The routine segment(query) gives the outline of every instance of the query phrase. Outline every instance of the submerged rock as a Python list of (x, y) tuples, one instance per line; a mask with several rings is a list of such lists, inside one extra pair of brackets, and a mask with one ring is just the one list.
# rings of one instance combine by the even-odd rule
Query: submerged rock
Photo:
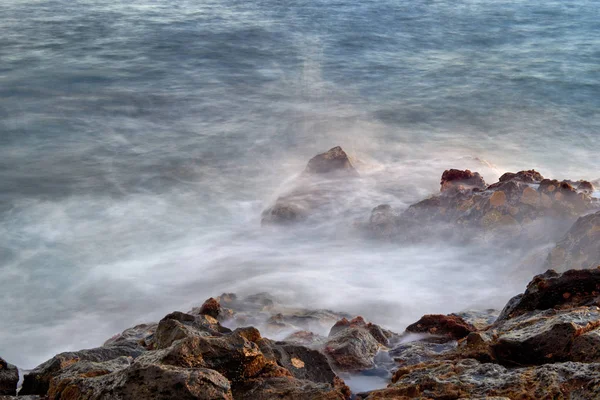
[(0, 395), (16, 395), (17, 385), (19, 380), (19, 376), (18, 369), (13, 365), (8, 363), (0, 357)]
[(348, 156), (341, 147), (337, 146), (326, 152), (313, 157), (308, 163), (305, 169), (295, 181), (292, 189), (277, 199), (274, 204), (262, 212), (262, 225), (277, 224), (288, 224), (300, 222), (306, 219), (317, 211), (321, 210), (343, 201), (344, 195), (339, 186), (347, 183), (349, 178), (359, 177), (358, 173), (350, 161)]
[(345, 174), (351, 176), (358, 176), (358, 173), (353, 166), (348, 156), (340, 146), (337, 146), (324, 153), (319, 154), (311, 159), (308, 163), (304, 172), (304, 174)]
[(579, 218), (565, 236), (559, 241), (546, 260), (546, 267), (561, 270), (576, 268), (591, 268), (600, 265), (600, 212), (596, 212)]

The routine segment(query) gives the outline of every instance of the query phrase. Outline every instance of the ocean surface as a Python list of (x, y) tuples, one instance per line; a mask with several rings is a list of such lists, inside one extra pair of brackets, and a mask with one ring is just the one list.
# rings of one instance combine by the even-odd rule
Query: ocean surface
[[(447, 167), (479, 170), (490, 184), (506, 171), (535, 168), (548, 178), (600, 179), (600, 3), (594, 0), (553, 1), (489, 0), (329, 0), (169, 0), (1, 0), (0, 11), (0, 356), (22, 368), (31, 368), (59, 352), (95, 346), (133, 324), (159, 319), (171, 310), (186, 310), (223, 291), (245, 294), (268, 291), (290, 305), (330, 308), (357, 314), (398, 331), (425, 313), (449, 313), (471, 308), (501, 308), (508, 299), (522, 290), (534, 272), (517, 270), (519, 252), (435, 243), (404, 246), (364, 240), (351, 227), (354, 220), (367, 218), (372, 207), (385, 202), (401, 209), (439, 190), (439, 177)], [(286, 229), (260, 229), (260, 213), (304, 167), (310, 157), (339, 144), (353, 157), (362, 176), (360, 189), (350, 191), (343, 206), (317, 226)]]

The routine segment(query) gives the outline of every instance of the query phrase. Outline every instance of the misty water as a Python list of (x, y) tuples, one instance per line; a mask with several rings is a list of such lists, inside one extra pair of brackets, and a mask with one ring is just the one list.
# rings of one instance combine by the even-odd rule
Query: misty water
[[(134, 324), (156, 320), (175, 309), (184, 311), (223, 291), (244, 294), (269, 292), (293, 306), (327, 308), (354, 313), (399, 332), (426, 313), (447, 313), (470, 309), (500, 308), (539, 271), (522, 270), (520, 262), (528, 252), (545, 251), (552, 242), (535, 249), (451, 245), (439, 240), (403, 245), (364, 239), (353, 226), (379, 204), (388, 203), (400, 210), (438, 191), (441, 173), (450, 167), (478, 170), (490, 184), (504, 172), (535, 168), (547, 177), (597, 180), (600, 176), (600, 4), (592, 0), (530, 2), (526, 1), (432, 0), (397, 1), (159, 0), (2, 0), (0, 12), (0, 356), (23, 368), (31, 368), (61, 351), (97, 346), (114, 334)], [(342, 195), (342, 205), (309, 226), (261, 229), (260, 215), (303, 169), (310, 157), (340, 144), (353, 158), (362, 178)]]

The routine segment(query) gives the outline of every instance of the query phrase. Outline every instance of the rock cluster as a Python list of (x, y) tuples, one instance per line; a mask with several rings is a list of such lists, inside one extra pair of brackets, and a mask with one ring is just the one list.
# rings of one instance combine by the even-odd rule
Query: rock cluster
[(414, 228), (429, 224), (449, 224), (453, 229), (457, 227), (483, 229), (483, 231), (507, 231), (514, 235), (533, 222), (551, 218), (570, 221), (600, 207), (599, 200), (591, 196), (590, 182), (580, 182), (560, 181), (545, 179), (535, 170), (503, 174), (495, 184), (487, 186), (480, 175), (471, 171), (447, 170), (442, 175), (441, 192), (411, 206), (402, 213), (396, 212), (388, 205), (381, 205), (373, 209), (367, 228), (377, 236), (410, 235), (415, 236)]
[(435, 335), (414, 342), (402, 344), (390, 352), (401, 366), (395, 372), (388, 388), (360, 394), (361, 399), (452, 399), (475, 398), (541, 399), (568, 398), (593, 399), (600, 395), (600, 268), (589, 270), (573, 270), (560, 274), (550, 270), (532, 280), (524, 293), (511, 299), (496, 321), (488, 327), (477, 329), (454, 316), (449, 320), (441, 316), (428, 316), (411, 326), (410, 330), (427, 331)]

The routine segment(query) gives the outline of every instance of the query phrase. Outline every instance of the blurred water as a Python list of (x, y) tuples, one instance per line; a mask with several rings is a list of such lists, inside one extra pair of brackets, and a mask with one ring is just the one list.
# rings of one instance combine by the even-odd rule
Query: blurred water
[[(453, 167), (477, 169), (491, 182), (505, 171), (532, 167), (553, 178), (598, 179), (600, 113), (600, 4), (591, 0), (530, 2), (526, 1), (336, 1), (132, 0), (125, 2), (89, 0), (4, 0), (0, 5), (0, 345), (0, 355), (23, 368), (32, 367), (59, 351), (95, 346), (122, 329), (198, 303), (223, 291), (253, 292), (270, 291), (297, 305), (334, 308), (358, 313), (399, 330), (425, 312), (450, 312), (473, 307), (499, 307), (525, 285), (530, 272), (514, 273), (517, 255), (501, 249), (496, 257), (479, 249), (439, 245), (406, 248), (361, 241), (349, 226), (354, 218), (365, 217), (373, 206), (387, 201), (401, 208), (437, 190), (442, 170)], [(325, 226), (279, 231), (260, 230), (260, 212), (312, 155), (339, 144), (361, 161), (361, 189), (348, 194), (347, 206)]]

